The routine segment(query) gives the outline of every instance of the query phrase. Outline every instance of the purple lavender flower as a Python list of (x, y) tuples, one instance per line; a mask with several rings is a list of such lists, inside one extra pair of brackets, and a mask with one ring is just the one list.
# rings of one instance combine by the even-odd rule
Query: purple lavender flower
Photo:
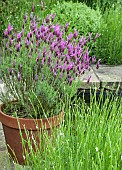
[(68, 49), (68, 54), (69, 56), (72, 55), (73, 51), (73, 45), (69, 43), (67, 47)]
[(83, 43), (83, 36), (82, 36), (79, 41), (78, 44), (80, 47)]
[(71, 64), (67, 65), (67, 69), (66, 67), (67, 71), (69, 71), (73, 68), (74, 64), (73, 63), (69, 63)]
[(8, 30), (8, 36), (10, 34), (13, 28), (9, 23), (8, 27), (7, 32)]
[(42, 32), (46, 31), (45, 30), (45, 26), (42, 24), (39, 30)]
[(36, 36), (36, 40), (37, 42), (40, 38), (40, 36), (37, 32)]
[(21, 46), (20, 41), (16, 48), (17, 52), (21, 52), (20, 51)]
[(66, 61), (69, 62), (70, 61), (70, 57), (67, 53), (66, 55)]
[(59, 48), (60, 48), (60, 52), (64, 52), (64, 50), (66, 47), (66, 43), (63, 39), (60, 43)]
[(73, 71), (75, 74), (76, 70), (76, 67), (73, 67)]
[(87, 83), (89, 83), (91, 79), (92, 76), (90, 75), (88, 78)]
[(9, 68), (9, 74), (12, 75), (12, 68)]
[(38, 79), (38, 75), (36, 75), (34, 80), (37, 81)]
[(78, 77), (79, 76), (79, 72), (76, 72), (76, 77)]
[(97, 63), (96, 68), (97, 70), (99, 68), (101, 59), (99, 59)]
[(41, 0), (40, 3), (41, 5), (41, 9), (44, 10), (44, 2)]
[(36, 41), (36, 44), (37, 50), (40, 45), (40, 42), (38, 41)]
[(26, 46), (25, 44), (26, 48), (29, 48), (30, 42), (27, 38), (25, 41)]
[(32, 32), (29, 32), (27, 36), (28, 40), (32, 37)]
[(45, 62), (45, 58), (42, 58), (42, 64), (43, 66)]
[(69, 84), (71, 85), (73, 80), (75, 79), (71, 78), (69, 80)]
[(80, 62), (80, 58), (77, 57), (76, 60), (76, 61), (77, 66)]
[(10, 48), (12, 45), (12, 37), (11, 39), (10, 37), (9, 42)]
[(26, 24), (28, 17), (27, 15), (24, 15), (24, 21)]
[(33, 3), (32, 8), (32, 12), (34, 12), (35, 5)]
[(53, 32), (55, 36), (56, 34), (57, 38), (60, 34), (60, 25), (59, 27), (58, 22), (54, 27), (54, 32)]
[(73, 37), (73, 34), (71, 32), (67, 37), (67, 38), (68, 44)]
[(44, 46), (43, 53), (43, 57), (46, 58), (46, 46)]
[(84, 60), (81, 65), (83, 65), (81, 67), (83, 71), (85, 69), (85, 65)]
[(22, 80), (21, 79), (21, 75), (22, 74), (18, 73), (18, 81)]
[(34, 22), (32, 26), (33, 33), (35, 34), (37, 31), (37, 26), (35, 22)]
[(52, 15), (52, 17), (51, 21), (53, 22), (56, 16), (56, 13)]
[(50, 19), (50, 15), (48, 15), (45, 20), (46, 23), (49, 23)]
[(55, 78), (57, 74), (55, 70), (54, 75)]
[(92, 64), (95, 63), (96, 59), (96, 56), (93, 56), (92, 59)]
[(10, 49), (10, 53), (11, 55), (13, 51), (11, 50), (13, 49)]
[(85, 37), (84, 40), (83, 45), (85, 46), (87, 43), (87, 41)]
[(100, 34), (97, 33), (94, 39), (94, 42), (96, 42), (96, 39), (101, 36), (100, 35)]
[(23, 67), (21, 63), (20, 65), (20, 69), (21, 71)]
[(89, 59), (89, 52), (87, 47), (85, 54), (83, 55), (83, 59), (85, 62), (89, 62), (90, 57)]
[(64, 72), (65, 71), (67, 66), (66, 62), (65, 62), (62, 67), (62, 71)]
[(40, 56), (39, 54), (37, 58), (36, 59), (37, 64), (40, 58)]
[(8, 34), (8, 32), (6, 31), (4, 31), (4, 38), (7, 38)]
[(53, 41), (50, 47), (51, 52), (53, 52), (57, 43), (54, 41)]
[(78, 37), (78, 33), (75, 29), (73, 36), (75, 39)]
[(65, 28), (65, 32), (69, 31), (68, 30), (69, 24), (67, 21)]
[(87, 40), (89, 41), (87, 42), (90, 42), (92, 35), (92, 33), (88, 33), (88, 35), (89, 35)]
[(17, 35), (17, 41), (19, 42), (21, 39), (22, 35), (23, 34), (19, 33)]
[(81, 64), (78, 64), (77, 67), (77, 68), (80, 73), (81, 69)]

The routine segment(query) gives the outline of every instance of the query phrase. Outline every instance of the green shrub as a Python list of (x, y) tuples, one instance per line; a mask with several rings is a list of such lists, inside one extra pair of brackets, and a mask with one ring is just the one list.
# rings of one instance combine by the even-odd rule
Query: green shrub
[(101, 20), (101, 25), (100, 23), (99, 31), (97, 32), (101, 33), (101, 36), (97, 42), (96, 49), (96, 54), (98, 58), (101, 57), (102, 59), (102, 63), (109, 64), (122, 64), (122, 14), (121, 5), (119, 5), (114, 9), (112, 8), (106, 11)]
[(60, 3), (58, 2), (56, 6), (55, 4), (51, 11), (51, 13), (56, 13), (56, 17), (55, 22), (57, 22), (61, 25), (64, 25), (67, 21), (70, 25), (69, 26), (69, 32), (75, 31), (74, 30), (74, 29), (78, 30), (81, 35), (87, 35), (89, 31), (90, 32), (96, 33), (99, 27), (101, 15), (99, 10), (94, 10), (89, 7), (88, 7), (84, 4), (80, 3), (66, 2)]
[[(111, 8), (113, 5), (114, 4), (118, 3), (116, 2), (121, 2), (121, 0), (72, 0), (72, 2), (79, 2), (87, 4), (86, 5), (96, 9), (96, 7), (102, 8), (100, 9), (104, 12), (107, 8)], [(67, 1), (71, 1), (69, 0), (64, 0)]]

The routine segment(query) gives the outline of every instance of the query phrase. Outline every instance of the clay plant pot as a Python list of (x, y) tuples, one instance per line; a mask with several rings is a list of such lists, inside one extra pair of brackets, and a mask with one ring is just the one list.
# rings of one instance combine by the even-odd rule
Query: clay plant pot
[[(41, 119), (34, 119), (16, 118), (7, 115), (2, 112), (2, 107), (3, 109), (4, 105), (3, 103), (1, 106), (0, 104), (0, 120), (2, 124), (6, 142), (7, 147), (8, 151), (9, 154), (12, 159), (13, 160), (21, 165), (23, 165), (25, 164), (25, 160), (23, 157), (23, 153), (22, 138), (27, 141), (29, 136), (30, 141), (31, 140), (33, 149), (36, 150), (34, 143), (34, 141), (35, 139), (36, 143), (36, 146), (40, 147), (41, 145), (40, 146), (41, 140), (40, 142), (39, 134), (44, 135), (42, 134), (45, 130), (50, 137), (51, 137), (52, 131), (54, 128), (58, 128), (64, 119), (64, 114), (62, 111), (60, 114), (53, 117)], [(27, 145), (26, 143), (25, 147), (28, 152), (29, 150), (28, 143)], [(27, 136), (27, 131), (28, 132), (28, 138)], [(20, 136), (20, 131), (21, 133), (21, 135)], [(34, 138), (34, 140), (33, 141), (32, 139)], [(26, 132), (25, 130), (26, 128)]]

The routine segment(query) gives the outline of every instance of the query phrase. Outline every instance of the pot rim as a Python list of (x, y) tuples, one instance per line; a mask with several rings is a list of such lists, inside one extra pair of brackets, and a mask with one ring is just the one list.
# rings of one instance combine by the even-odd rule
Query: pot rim
[(13, 117), (4, 113), (2, 110), (2, 108), (5, 104), (3, 103), (1, 104), (0, 105), (0, 122), (4, 125), (12, 128), (19, 129), (35, 130), (40, 129), (49, 129), (57, 126), (61, 124), (60, 123), (64, 120), (64, 111), (63, 111), (57, 115), (47, 118), (37, 119), (23, 118), (19, 118)]

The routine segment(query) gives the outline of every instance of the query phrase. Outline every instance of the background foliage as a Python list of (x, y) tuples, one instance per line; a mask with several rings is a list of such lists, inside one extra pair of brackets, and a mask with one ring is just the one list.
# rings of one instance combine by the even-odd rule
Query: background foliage
[(69, 27), (69, 32), (71, 32), (75, 29), (79, 31), (80, 35), (87, 35), (89, 31), (90, 32), (96, 33), (98, 29), (99, 28), (101, 15), (99, 10), (94, 10), (84, 4), (80, 3), (64, 2), (62, 3), (58, 3), (54, 5), (51, 11), (51, 13), (56, 13), (56, 17), (55, 22), (57, 22), (61, 25), (65, 25), (66, 21), (67, 22), (70, 24)]
[(114, 65), (118, 64), (122, 64), (122, 9), (121, 5), (117, 4), (119, 5), (115, 5), (117, 6), (107, 10), (106, 11), (103, 15), (99, 29), (99, 31), (97, 32), (101, 33), (101, 36), (97, 42), (96, 49), (96, 54), (98, 58), (101, 57), (102, 59), (102, 63), (107, 64), (114, 64)]
[[(107, 64), (122, 64), (122, 32), (121, 34), (122, 26), (122, 1), (120, 0), (71, 0), (73, 1), (67, 0), (57, 0), (59, 1), (53, 0), (43, 0), (45, 4), (45, 9), (43, 12), (41, 9), (40, 0), (32, 0), (34, 1), (26, 0), (11, 0), (7, 1), (7, 0), (4, 1), (2, 0), (0, 4), (0, 18), (1, 16), (0, 25), (0, 42), (1, 42), (3, 35), (3, 31), (7, 27), (8, 23), (10, 23), (15, 27), (18, 29), (20, 28), (24, 13), (30, 13), (32, 8), (32, 5), (33, 1), (36, 5), (35, 12), (39, 16), (44, 17), (51, 12), (56, 12), (57, 14), (57, 21), (55, 21), (61, 23), (59, 24), (63, 24), (66, 22), (70, 22), (70, 27), (69, 31), (74, 31), (74, 27), (75, 28), (79, 30), (81, 34), (88, 34), (88, 31), (91, 31), (101, 33), (101, 38), (99, 38), (99, 42), (96, 46), (96, 55), (101, 58), (102, 58), (102, 63)], [(85, 3), (79, 5), (77, 2)], [(81, 12), (82, 9), (85, 12)], [(78, 19), (82, 17), (82, 20)], [(88, 6), (92, 8), (90, 8), (86, 7)], [(75, 2), (75, 4), (73, 3), (71, 2)]]
[(39, 18), (41, 16), (42, 18), (46, 16), (49, 12), (51, 7), (55, 2), (56, 4), (56, 0), (44, 0), (45, 10), (43, 11), (42, 12), (41, 7), (40, 0), (32, 0), (34, 1), (28, 0), (5, 0), (1, 0), (0, 5), (0, 13), (1, 17), (0, 24), (0, 40), (1, 40), (3, 36), (3, 32), (8, 25), (8, 23), (11, 23), (14, 27), (19, 28), (21, 27), (21, 24), (23, 19), (23, 15), (26, 13), (30, 13), (32, 9), (32, 4), (34, 3), (36, 7), (35, 10), (35, 14), (38, 14)]

